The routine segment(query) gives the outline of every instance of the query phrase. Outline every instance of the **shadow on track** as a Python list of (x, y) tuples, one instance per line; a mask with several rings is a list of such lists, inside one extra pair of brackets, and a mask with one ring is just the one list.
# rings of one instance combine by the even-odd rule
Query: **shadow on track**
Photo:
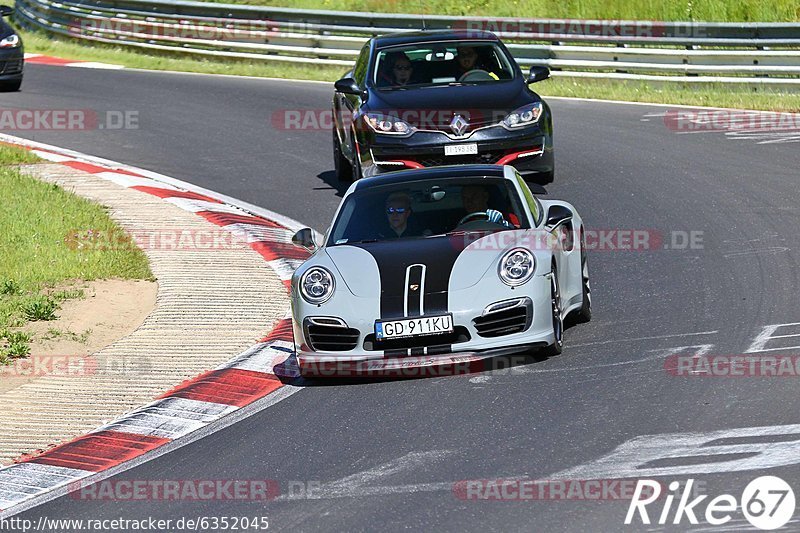
[(351, 182), (342, 181), (337, 178), (333, 170), (328, 170), (317, 175), (317, 178), (329, 186), (330, 187), (315, 187), (314, 190), (335, 190), (337, 197), (341, 198), (347, 190), (351, 184)]

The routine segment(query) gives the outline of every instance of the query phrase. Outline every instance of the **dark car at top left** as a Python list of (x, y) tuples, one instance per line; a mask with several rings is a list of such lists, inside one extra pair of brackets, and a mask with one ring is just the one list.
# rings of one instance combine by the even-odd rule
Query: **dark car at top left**
[[(22, 39), (10, 25), (0, 18), (0, 91), (18, 91), (21, 86), (23, 77), (24, 53)], [(5, 17), (11, 15), (13, 11), (9, 6), (0, 6), (0, 16)]]

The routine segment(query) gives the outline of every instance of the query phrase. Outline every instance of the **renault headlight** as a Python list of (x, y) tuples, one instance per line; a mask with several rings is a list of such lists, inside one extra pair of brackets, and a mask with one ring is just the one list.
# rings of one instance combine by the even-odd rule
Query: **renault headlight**
[(537, 123), (543, 112), (543, 107), (541, 102), (537, 102), (523, 106), (510, 113), (502, 120), (501, 124), (508, 129), (515, 129), (532, 125)]
[(335, 283), (333, 275), (327, 269), (320, 267), (312, 267), (301, 276), (300, 281), (300, 289), (303, 299), (312, 304), (318, 305), (323, 303), (330, 299), (335, 289)]
[(19, 47), (21, 42), (19, 36), (16, 34), (12, 34), (0, 40), (0, 48), (15, 48)]
[(498, 274), (500, 278), (505, 284), (513, 287), (526, 283), (534, 274), (536, 264), (535, 259), (532, 253), (526, 249), (522, 248), (515, 248), (505, 254), (501, 260), (498, 269)]
[(405, 121), (398, 118), (380, 113), (367, 113), (364, 117), (365, 121), (370, 128), (377, 133), (381, 134), (403, 136), (411, 135), (415, 131), (414, 127), (409, 124)]

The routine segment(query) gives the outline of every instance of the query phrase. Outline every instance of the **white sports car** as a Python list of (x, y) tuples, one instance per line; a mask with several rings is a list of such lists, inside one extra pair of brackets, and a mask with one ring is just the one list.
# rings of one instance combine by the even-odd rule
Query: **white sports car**
[(293, 273), (291, 298), (294, 337), (298, 364), (303, 375), (349, 375), (381, 369), (436, 365), (534, 350), (555, 354), (562, 352), (564, 319), (572, 313), (579, 322), (591, 318), (591, 297), (582, 221), (572, 204), (537, 197), (512, 166), (463, 165), (394, 172), (356, 181), (346, 193), (321, 246), (316, 244), (311, 229), (299, 230), (292, 242), (315, 253)]

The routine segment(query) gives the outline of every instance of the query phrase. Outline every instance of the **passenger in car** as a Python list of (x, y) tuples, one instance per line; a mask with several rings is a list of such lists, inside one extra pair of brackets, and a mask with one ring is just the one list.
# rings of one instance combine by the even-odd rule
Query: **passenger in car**
[(404, 86), (415, 82), (414, 69), (411, 61), (404, 52), (394, 52), (386, 54), (383, 63), (388, 67), (382, 70), (379, 77), (378, 86)]

